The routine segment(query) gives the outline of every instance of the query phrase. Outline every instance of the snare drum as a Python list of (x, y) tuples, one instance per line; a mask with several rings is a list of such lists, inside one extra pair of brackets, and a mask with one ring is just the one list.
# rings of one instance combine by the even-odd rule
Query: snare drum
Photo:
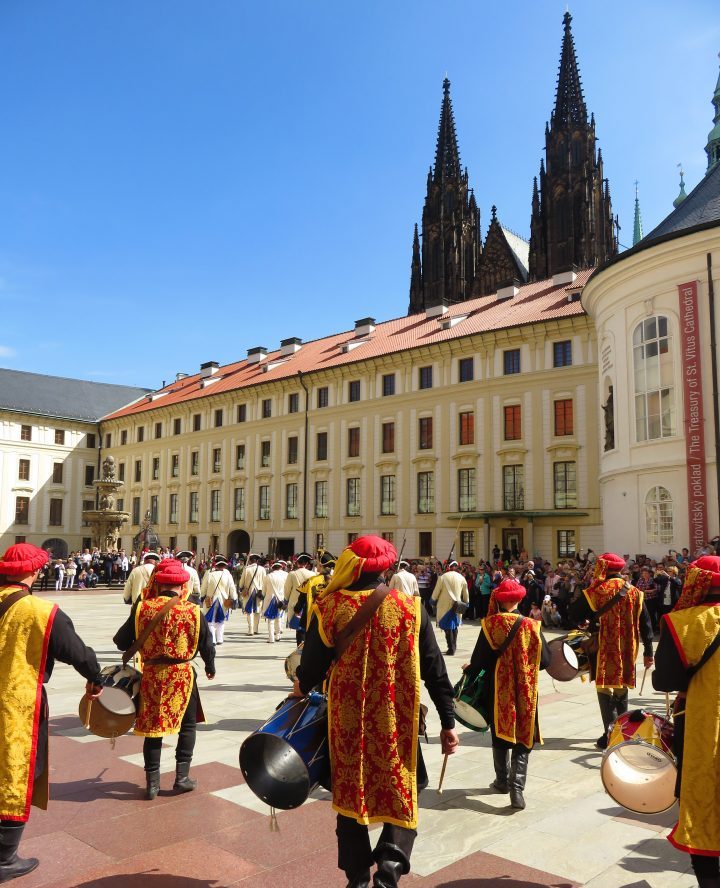
[(285, 659), (285, 670), (288, 680), (293, 684), (297, 675), (297, 669), (301, 661), (302, 652), (304, 643), (303, 643)]
[(558, 681), (569, 681), (584, 673), (589, 672), (590, 666), (588, 658), (582, 647), (583, 642), (588, 638), (587, 632), (573, 631), (562, 637), (554, 639), (548, 643), (548, 649), (551, 655), (551, 661), (546, 670), (551, 677)]
[(603, 755), (601, 777), (606, 792), (621, 806), (636, 813), (658, 814), (667, 810), (674, 804), (677, 769), (672, 750), (674, 729), (671, 721), (646, 710), (637, 710), (620, 715), (611, 730), (608, 746)]
[(486, 703), (484, 687), (485, 674), (482, 670), (472, 682), (464, 675), (454, 688), (454, 697), (453, 704), (456, 719), (466, 727), (478, 732), (486, 732), (489, 728), (490, 718)]
[(133, 728), (136, 716), (136, 701), (139, 693), (142, 674), (131, 666), (107, 666), (101, 671), (103, 691), (99, 697), (90, 701), (84, 694), (79, 705), (79, 714), (83, 724), (87, 726), (91, 732), (97, 736), (110, 739), (123, 735)]

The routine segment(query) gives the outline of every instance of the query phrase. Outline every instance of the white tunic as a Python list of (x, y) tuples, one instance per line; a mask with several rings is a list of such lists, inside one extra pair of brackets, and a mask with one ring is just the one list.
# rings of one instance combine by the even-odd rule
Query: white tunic
[[(224, 600), (229, 599), (236, 601), (238, 597), (234, 582), (230, 573), (226, 568), (210, 569), (204, 574), (201, 586), (202, 606), (203, 613), (207, 613), (215, 602), (219, 601), (225, 613)], [(205, 605), (210, 598), (210, 608)]]
[(284, 603), (284, 591), (285, 585), (288, 575), (286, 571), (279, 569), (267, 573), (263, 581), (263, 601), (262, 612), (264, 615), (274, 598), (280, 606)]
[(146, 587), (155, 568), (155, 563), (151, 561), (137, 566), (133, 569), (128, 577), (124, 586), (123, 596), (125, 603), (133, 604), (137, 601), (145, 587)]
[(288, 619), (291, 618), (298, 600), (300, 587), (311, 577), (316, 575), (315, 571), (304, 567), (300, 567), (289, 572), (285, 583), (284, 596), (287, 606)]
[(453, 606), (457, 602), (461, 601), (469, 605), (469, 595), (467, 583), (463, 575), (457, 571), (451, 569), (439, 577), (432, 595), (432, 600), (437, 602), (437, 619), (438, 623)]
[(184, 564), (184, 569), (189, 573), (191, 578), (186, 585), (188, 586), (188, 594), (196, 593), (196, 594), (200, 595), (201, 587), (199, 576), (196, 569), (188, 564)]
[(257, 564), (250, 564), (244, 568), (238, 583), (238, 591), (245, 602), (253, 590), (262, 594), (264, 580), (267, 573), (265, 566)]
[(389, 586), (390, 589), (396, 589), (405, 593), (409, 596), (419, 596), (419, 589), (416, 576), (411, 572), (404, 569), (400, 569), (392, 576)]

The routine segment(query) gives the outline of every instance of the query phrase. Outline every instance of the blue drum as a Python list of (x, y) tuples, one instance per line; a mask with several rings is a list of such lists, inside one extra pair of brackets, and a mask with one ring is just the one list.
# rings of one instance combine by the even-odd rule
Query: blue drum
[(327, 697), (314, 691), (306, 698), (290, 698), (281, 705), (270, 719), (243, 742), (240, 751), (240, 766), (246, 782), (253, 793), (271, 807), (285, 810), (299, 807), (318, 784), (330, 790), (330, 770), (327, 715)]

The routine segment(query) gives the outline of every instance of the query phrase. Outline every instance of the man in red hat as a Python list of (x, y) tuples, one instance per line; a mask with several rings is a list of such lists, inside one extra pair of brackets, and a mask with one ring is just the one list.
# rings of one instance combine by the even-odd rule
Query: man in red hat
[(487, 672), (486, 702), (490, 716), (493, 756), (496, 778), (491, 787), (502, 793), (509, 793), (512, 808), (522, 809), (526, 807), (523, 793), (527, 776), (529, 755), (536, 741), (541, 742), (537, 714), (539, 669), (545, 669), (550, 662), (550, 656), (538, 621), (518, 614), (516, 609), (527, 593), (525, 587), (508, 577), (493, 590), (491, 614), (482, 621), (481, 630), (469, 665), (464, 670), (469, 679), (474, 680), (483, 669)]
[(143, 665), (139, 709), (135, 725), (135, 733), (145, 737), (143, 749), (147, 786), (146, 799), (153, 800), (159, 792), (162, 737), (177, 733), (175, 790), (186, 793), (196, 788), (196, 781), (188, 777), (196, 738), (196, 722), (204, 722), (195, 673), (190, 661), (199, 653), (204, 662), (206, 675), (211, 680), (215, 674), (215, 650), (206, 621), (202, 617), (198, 606), (188, 601), (190, 576), (179, 561), (165, 558), (155, 570), (150, 587), (143, 598), (136, 601), (128, 619), (112, 639), (120, 651), (128, 651), (138, 639), (143, 639), (138, 649)]
[(644, 647), (644, 667), (649, 668), (653, 663), (653, 629), (651, 619), (643, 600), (643, 593), (621, 576), (626, 560), (613, 553), (605, 553), (597, 559), (592, 581), (582, 594), (570, 607), (570, 618), (578, 625), (587, 623), (599, 626), (596, 654), (589, 650), (591, 680), (595, 681), (604, 732), (595, 743), (601, 750), (607, 747), (609, 729), (616, 719), (628, 710), (628, 691), (636, 685), (635, 665), (641, 636)]
[(23, 543), (10, 546), (0, 562), (0, 883), (27, 874), (38, 866), (38, 859), (19, 859), (17, 852), (25, 824), (29, 818), (31, 804), (46, 810), (48, 799), (48, 706), (44, 684), (50, 679), (56, 659), (71, 665), (86, 679), (88, 694), (100, 694), (100, 668), (94, 651), (85, 645), (76, 633), (68, 616), (53, 603), (33, 597), (31, 590), (49, 556), (47, 552), (31, 544)]
[[(417, 832), (417, 790), (428, 783), (419, 748), (420, 678), (424, 681), (440, 716), (442, 752), (452, 754), (459, 743), (454, 727), (452, 690), (431, 625), (419, 598), (412, 598), (381, 583), (385, 571), (393, 565), (398, 557), (391, 543), (370, 534), (354, 541), (339, 557), (332, 578), (318, 594), (306, 638), (296, 684), (296, 694), (306, 694), (322, 683), (333, 662), (328, 692), (328, 721), (334, 809), (337, 813), (338, 867), (345, 871), (351, 888), (369, 888), (372, 863), (378, 864), (373, 883), (378, 888), (395, 888), (402, 875), (410, 871), (410, 855)], [(384, 824), (375, 850), (371, 848), (367, 825), (378, 822)]]
[(653, 681), (656, 691), (680, 691), (675, 704), (674, 744), (678, 759), (678, 776), (676, 794), (680, 801), (679, 821), (667, 838), (675, 847), (690, 854), (692, 865), (701, 888), (720, 888), (720, 731), (720, 628), (720, 557), (707, 555), (699, 558), (689, 566), (681, 595), (672, 612), (663, 616)]

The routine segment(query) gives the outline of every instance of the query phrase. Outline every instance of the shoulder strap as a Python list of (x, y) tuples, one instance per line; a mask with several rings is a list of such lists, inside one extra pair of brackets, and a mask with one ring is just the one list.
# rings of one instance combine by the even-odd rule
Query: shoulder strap
[(371, 593), (348, 623), (338, 634), (335, 640), (336, 659), (339, 659), (355, 638), (364, 628), (374, 615), (390, 591), (388, 586), (381, 583)]
[(613, 608), (620, 600), (626, 596), (631, 584), (625, 582), (624, 586), (620, 588), (613, 598), (597, 611), (595, 612), (594, 617), (598, 618)]
[(151, 633), (170, 610), (183, 600), (176, 596), (169, 599), (167, 603), (158, 611), (146, 626), (140, 635), (123, 655), (122, 660), (123, 665), (126, 665), (135, 654), (140, 650)]
[(16, 602), (30, 594), (27, 589), (20, 589), (7, 596), (0, 604), (0, 617), (1, 619), (4, 615)]
[(513, 624), (505, 640), (497, 650), (498, 657), (502, 656), (508, 648), (518, 631), (523, 620), (523, 616), (519, 615)]
[(720, 646), (720, 629), (711, 643), (705, 651), (701, 659), (693, 666), (689, 667), (686, 671), (686, 673), (688, 680), (692, 678), (709, 659), (710, 659)]

